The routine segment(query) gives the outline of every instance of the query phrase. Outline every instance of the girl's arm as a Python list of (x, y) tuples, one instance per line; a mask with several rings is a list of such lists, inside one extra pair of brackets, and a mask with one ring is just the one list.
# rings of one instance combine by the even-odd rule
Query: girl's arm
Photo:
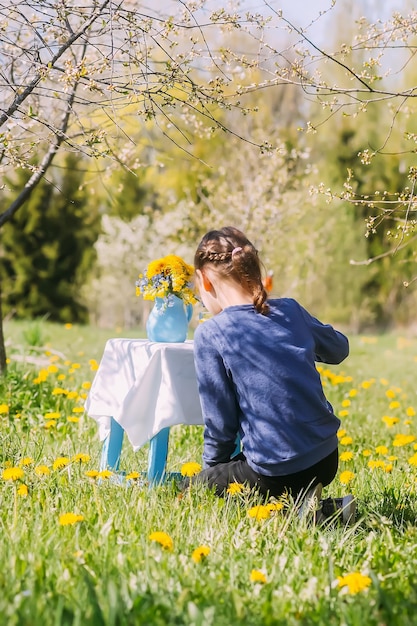
[(339, 364), (349, 355), (349, 342), (347, 337), (341, 332), (336, 330), (329, 324), (324, 324), (310, 314), (302, 307), (301, 307), (305, 319), (310, 327), (315, 343), (316, 361), (332, 364)]
[(229, 461), (236, 448), (236, 438), (239, 428), (239, 416), (234, 386), (230, 374), (226, 369), (222, 358), (214, 343), (208, 327), (208, 322), (204, 322), (197, 330), (194, 337), (194, 354), (198, 386), (204, 422), (204, 445), (203, 460), (206, 467)]

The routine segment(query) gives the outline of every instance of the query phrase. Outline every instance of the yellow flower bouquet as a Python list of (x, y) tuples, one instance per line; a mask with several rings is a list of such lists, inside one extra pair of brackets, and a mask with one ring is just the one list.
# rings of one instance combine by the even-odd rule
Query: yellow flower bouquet
[(169, 255), (162, 258), (150, 262), (143, 273), (139, 274), (139, 278), (136, 282), (136, 295), (141, 296), (146, 300), (155, 300), (157, 297), (163, 300), (165, 306), (169, 306), (174, 296), (182, 299), (185, 305), (194, 305), (197, 301), (192, 285), (192, 278), (194, 274), (194, 267), (186, 263), (181, 257), (174, 255)]

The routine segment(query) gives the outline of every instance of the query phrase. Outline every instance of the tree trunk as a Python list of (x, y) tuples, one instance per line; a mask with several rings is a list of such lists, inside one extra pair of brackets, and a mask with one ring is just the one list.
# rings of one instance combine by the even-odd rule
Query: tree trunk
[(5, 375), (7, 367), (6, 358), (6, 353), (4, 336), (3, 327), (2, 301), (1, 279), (0, 280), (0, 375)]

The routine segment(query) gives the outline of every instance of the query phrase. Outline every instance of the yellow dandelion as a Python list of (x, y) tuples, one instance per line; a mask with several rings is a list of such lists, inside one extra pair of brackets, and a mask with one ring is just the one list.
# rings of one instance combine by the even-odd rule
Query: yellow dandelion
[(83, 382), (81, 386), (83, 388), (81, 389), (89, 390), (91, 387), (91, 383), (90, 381), (86, 381), (84, 382)]
[(417, 466), (417, 453), (412, 456), (413, 457), (408, 458), (408, 463), (413, 466)]
[(267, 509), (271, 512), (275, 512), (283, 510), (284, 506), (285, 505), (281, 502), (271, 502), (266, 505)]
[(172, 551), (173, 547), (173, 541), (171, 537), (166, 533), (162, 531), (154, 531), (148, 536), (149, 540), (160, 544), (163, 549), (170, 551)]
[(91, 456), (85, 453), (78, 453), (72, 457), (72, 462), (75, 462), (86, 463), (90, 460)]
[(384, 468), (384, 470), (387, 474), (388, 473), (392, 472), (393, 468), (393, 466), (391, 462), (390, 464), (386, 464)]
[(184, 464), (183, 464), (181, 468), (181, 475), (184, 476), (191, 477), (197, 474), (201, 471), (202, 468), (200, 464), (196, 462), (189, 462)]
[(71, 400), (76, 400), (78, 397), (78, 393), (75, 391), (69, 391), (67, 394), (67, 398)]
[(18, 487), (17, 492), (17, 494), (22, 497), (27, 497), (28, 493), (28, 488), (26, 484), (22, 484)]
[(2, 475), (3, 480), (9, 480), (13, 481), (20, 480), (24, 475), (24, 470), (20, 467), (9, 467), (5, 469), (4, 468)]
[(43, 476), (49, 475), (50, 473), (50, 469), (45, 465), (40, 465), (35, 467), (35, 474), (40, 477)]
[(70, 459), (67, 457), (58, 457), (53, 463), (53, 470), (61, 469), (65, 467), (70, 463)]
[(390, 388), (385, 393), (385, 394), (388, 399), (392, 399), (396, 397), (396, 391)]
[(396, 447), (401, 447), (411, 443), (415, 441), (415, 436), (413, 435), (409, 435), (405, 434), (397, 433), (393, 441), (393, 446)]
[(0, 405), (0, 414), (7, 414), (9, 411), (9, 405), (4, 403), (3, 403), (1, 404)]
[(370, 380), (366, 380), (361, 383), (361, 387), (364, 389), (369, 389), (371, 387), (372, 383)]
[(389, 409), (395, 409), (400, 407), (400, 402), (397, 401), (393, 401), (389, 403)]
[(394, 455), (390, 455), (388, 458), (388, 459), (390, 462), (394, 462), (394, 461), (398, 460), (398, 457)]
[(371, 460), (369, 461), (368, 462), (368, 467), (371, 469), (375, 469), (380, 468), (384, 469), (385, 468), (385, 464), (384, 461), (380, 460)]
[(195, 563), (199, 563), (205, 560), (210, 553), (210, 547), (206, 545), (202, 545), (198, 547), (192, 552), (191, 558)]
[(375, 448), (375, 452), (380, 455), (384, 455), (388, 454), (389, 450), (388, 449), (385, 445), (380, 445)]
[(80, 420), (80, 418), (72, 415), (67, 417), (67, 422), (74, 423), (78, 423)]
[(343, 576), (339, 576), (337, 580), (339, 588), (347, 588), (349, 593), (353, 595), (367, 589), (371, 585), (372, 581), (370, 577), (365, 575), (359, 572), (353, 572)]
[[(66, 375), (64, 374), (60, 374), (57, 376), (57, 380), (60, 381), (62, 381), (66, 379)], [(67, 393), (67, 391), (65, 390), (62, 391), (65, 393)]]
[(74, 369), (78, 369), (82, 366), (78, 363), (72, 363), (71, 368)]
[(233, 482), (234, 483), (229, 483), (227, 490), (227, 494), (233, 495), (241, 493), (244, 489), (244, 484)]
[(49, 373), (53, 374), (58, 372), (58, 367), (55, 365), (49, 365), (47, 369), (48, 373)]
[(98, 477), (99, 473), (97, 470), (89, 470), (85, 472), (85, 475), (90, 478), (94, 478), (94, 479)]
[(339, 410), (338, 415), (340, 417), (347, 417), (349, 415), (349, 411), (346, 409), (341, 409), (343, 410)]
[(270, 516), (270, 511), (268, 507), (264, 505), (256, 505), (248, 510), (248, 516), (255, 519), (260, 520), (268, 519)]
[(59, 516), (59, 525), (63, 526), (72, 525), (73, 525), (80, 522), (84, 520), (84, 516), (82, 515), (77, 514), (73, 513), (64, 513)]
[(56, 421), (54, 420), (50, 420), (46, 422), (45, 421), (44, 428), (47, 429), (51, 429), (55, 427), (56, 425)]
[(339, 477), (340, 482), (344, 485), (348, 485), (354, 479), (355, 475), (354, 473), (348, 470), (342, 471)]
[(371, 456), (372, 452), (372, 451), (368, 449), (364, 449), (362, 452), (362, 454), (364, 457), (368, 457)]
[(343, 436), (345, 437), (341, 437), (339, 441), (341, 445), (349, 445), (353, 443), (353, 441), (352, 437), (348, 436)]
[(113, 472), (109, 470), (106, 469), (106, 470), (99, 471), (97, 474), (97, 478), (105, 479), (109, 479), (113, 474)]
[(358, 393), (358, 390), (354, 388), (350, 390), (348, 395), (350, 396), (348, 397), (356, 397)]
[(387, 380), (384, 378), (380, 378), (380, 382), (383, 386), (387, 386), (389, 384), (388, 380)]
[(84, 413), (85, 410), (84, 407), (74, 407), (72, 410), (72, 412), (76, 414), (80, 413)]
[(260, 583), (264, 584), (267, 583), (267, 579), (265, 574), (260, 570), (256, 569), (253, 569), (250, 574), (250, 581), (256, 583)]
[(341, 428), (337, 433), (337, 435), (339, 439), (345, 436), (347, 431), (346, 430)]
[(56, 396), (61, 395), (66, 395), (66, 390), (63, 389), (59, 387), (55, 387), (52, 391), (52, 395)]
[(340, 460), (343, 461), (348, 461), (352, 460), (354, 456), (352, 452), (350, 451), (346, 451), (340, 454)]
[(55, 420), (60, 418), (60, 412), (48, 412), (44, 414), (45, 421), (46, 420)]
[(26, 467), (31, 465), (34, 463), (34, 459), (30, 457), (23, 457), (19, 462), (19, 466), (22, 467)]
[(351, 400), (349, 399), (344, 399), (341, 404), (342, 407), (349, 407), (351, 404)]
[(399, 422), (399, 418), (397, 417), (393, 417), (385, 415), (381, 418), (388, 428), (392, 428), (391, 427)]
[(64, 326), (64, 328), (68, 330), (72, 329), (72, 323), (66, 323)]
[(140, 473), (136, 471), (133, 471), (126, 475), (126, 480), (135, 480), (139, 478), (140, 477)]
[(90, 359), (89, 362), (88, 361), (91, 371), (97, 371), (99, 366), (98, 362), (94, 359)]
[(411, 407), (407, 407), (406, 412), (407, 417), (411, 417), (415, 416), (416, 413), (413, 407), (409, 406)]

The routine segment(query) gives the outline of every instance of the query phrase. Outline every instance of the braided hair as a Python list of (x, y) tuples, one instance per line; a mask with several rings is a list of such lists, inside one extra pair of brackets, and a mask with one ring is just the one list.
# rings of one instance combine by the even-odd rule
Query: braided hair
[(220, 275), (235, 278), (253, 297), (253, 303), (256, 311), (266, 316), (270, 310), (267, 301), (267, 293), (262, 282), (261, 263), (256, 249), (253, 245), (240, 230), (230, 226), (217, 230), (209, 231), (202, 239), (195, 253), (194, 264), (195, 268), (200, 270), (208, 263), (212, 264)]

